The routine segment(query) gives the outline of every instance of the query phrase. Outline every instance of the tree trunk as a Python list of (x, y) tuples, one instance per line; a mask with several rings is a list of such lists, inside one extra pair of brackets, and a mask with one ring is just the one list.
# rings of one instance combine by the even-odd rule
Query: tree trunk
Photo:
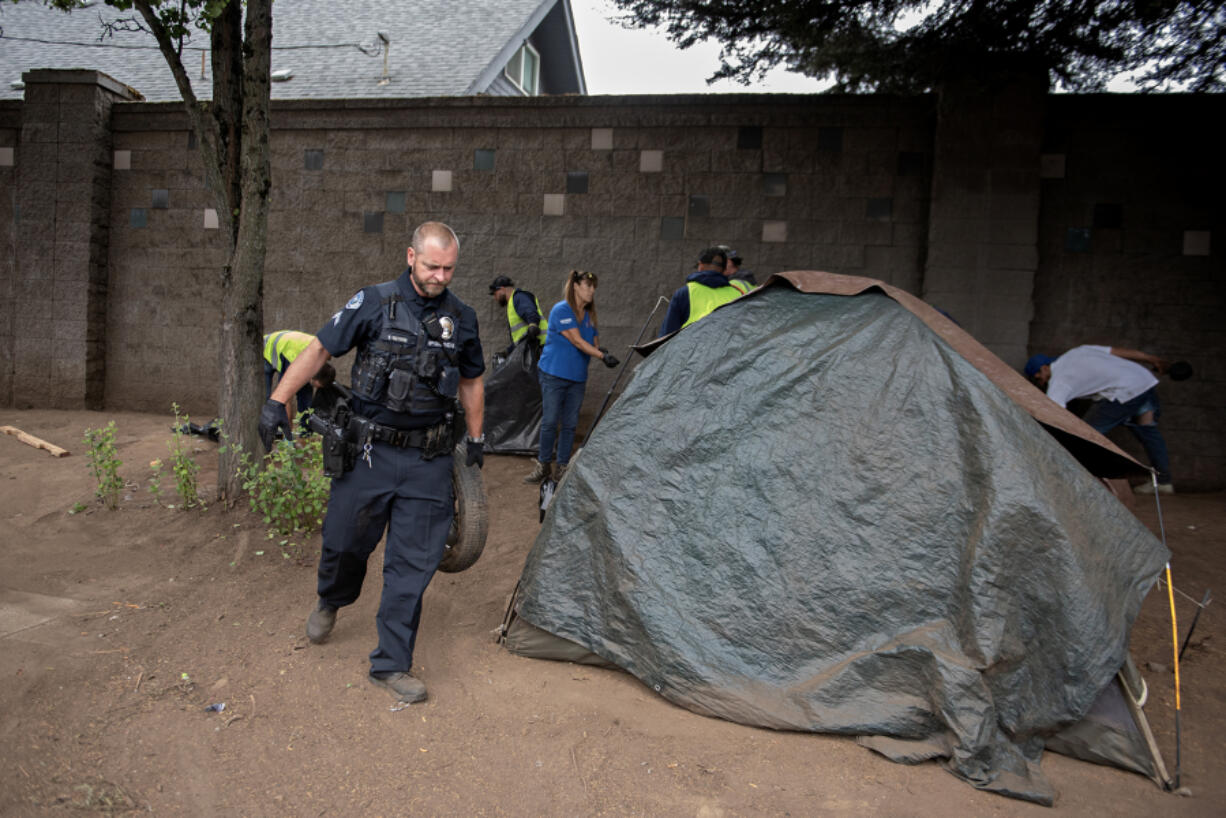
[(257, 432), (258, 415), (264, 399), (262, 375), (262, 340), (263, 330), (262, 297), (270, 187), (269, 126), (270, 66), (272, 29), (271, 0), (248, 0), (246, 6), (241, 144), (241, 196), (234, 249), (222, 279), (222, 324), (219, 362), (221, 377), (219, 405), (231, 443), (219, 457), (218, 494), (229, 501), (238, 497), (241, 486), (237, 473), (238, 460), (234, 444), (255, 455), (262, 453)]
[(210, 32), (210, 48), (213, 71), (213, 98), (210, 109), (217, 133), (216, 159), (222, 187), (215, 191), (215, 197), (225, 200), (220, 205), (226, 208), (225, 220), (232, 249), (237, 240), (237, 227), (232, 222), (242, 201), (241, 178), (241, 137), (244, 85), (243, 40), (243, 11), (241, 2), (232, 0), (221, 11), (213, 22)]

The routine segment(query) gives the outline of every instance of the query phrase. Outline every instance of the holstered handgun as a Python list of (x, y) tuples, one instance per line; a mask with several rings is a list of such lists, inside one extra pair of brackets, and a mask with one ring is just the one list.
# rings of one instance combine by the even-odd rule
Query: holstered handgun
[(346, 407), (341, 407), (335, 418), (313, 413), (309, 414), (307, 421), (310, 429), (320, 435), (323, 466), (323, 472), (326, 477), (336, 478), (353, 469), (356, 463), (357, 448), (348, 435), (349, 413)]

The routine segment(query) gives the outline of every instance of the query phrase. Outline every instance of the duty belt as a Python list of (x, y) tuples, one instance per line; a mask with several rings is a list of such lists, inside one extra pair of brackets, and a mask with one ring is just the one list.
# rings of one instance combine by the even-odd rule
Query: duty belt
[(370, 427), (373, 432), (372, 439), (387, 443), (398, 448), (426, 448), (428, 443), (433, 443), (437, 440), (441, 430), (439, 425), (431, 427), (411, 429), (399, 429), (371, 422)]
[(411, 429), (400, 429), (379, 424), (358, 416), (352, 416), (348, 422), (348, 428), (345, 438), (356, 448), (356, 456), (370, 464), (371, 444), (375, 441), (384, 442), (398, 448), (420, 448), (422, 460), (428, 460), (450, 453), (455, 445), (454, 428), (450, 415), (431, 427)]

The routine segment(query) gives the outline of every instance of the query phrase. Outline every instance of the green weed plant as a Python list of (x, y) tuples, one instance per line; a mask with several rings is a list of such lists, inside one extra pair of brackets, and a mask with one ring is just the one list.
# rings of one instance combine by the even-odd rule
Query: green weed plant
[(88, 449), (89, 467), (98, 484), (94, 495), (110, 510), (117, 509), (121, 490), (125, 484), (118, 474), (118, 470), (122, 463), (118, 457), (115, 443), (116, 425), (112, 419), (105, 427), (85, 430), (84, 441)]
[[(270, 539), (277, 535), (287, 537), (312, 533), (321, 526), (331, 483), (323, 474), (321, 441), (317, 435), (299, 436), (295, 441), (278, 440), (271, 453), (257, 461), (235, 444), (239, 464), (238, 473), (243, 489), (247, 494), (251, 510), (261, 516), (264, 523), (270, 527)], [(294, 545), (287, 540), (280, 540), (283, 549)]]
[[(180, 499), (180, 508), (185, 510), (197, 506), (204, 507), (198, 491), (197, 474), (200, 466), (190, 456), (190, 446), (189, 437), (180, 430), (191, 422), (187, 414), (180, 414), (180, 406), (173, 402), (172, 407), (175, 417), (172, 439), (168, 443), (170, 467), (174, 475), (176, 492)], [(160, 466), (155, 471), (156, 479), (160, 480)]]
[(163, 476), (164, 462), (160, 459), (156, 459), (150, 462), (151, 471), (151, 475), (148, 482), (148, 489), (150, 494), (156, 503), (161, 504), (162, 487), (161, 482)]

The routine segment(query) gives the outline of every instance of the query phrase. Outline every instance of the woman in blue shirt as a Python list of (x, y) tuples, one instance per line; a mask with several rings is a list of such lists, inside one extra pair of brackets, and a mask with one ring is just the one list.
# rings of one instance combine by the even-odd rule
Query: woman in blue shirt
[(597, 321), (594, 294), (598, 277), (590, 272), (572, 270), (568, 275), (564, 290), (564, 299), (553, 306), (549, 314), (547, 337), (539, 362), (539, 376), (542, 394), (542, 422), (540, 430), (538, 459), (532, 473), (524, 479), (529, 483), (539, 483), (550, 477), (556, 441), (558, 469), (553, 479), (561, 479), (569, 462), (587, 377), (590, 359), (595, 356), (610, 366), (616, 366), (617, 360), (597, 346)]

